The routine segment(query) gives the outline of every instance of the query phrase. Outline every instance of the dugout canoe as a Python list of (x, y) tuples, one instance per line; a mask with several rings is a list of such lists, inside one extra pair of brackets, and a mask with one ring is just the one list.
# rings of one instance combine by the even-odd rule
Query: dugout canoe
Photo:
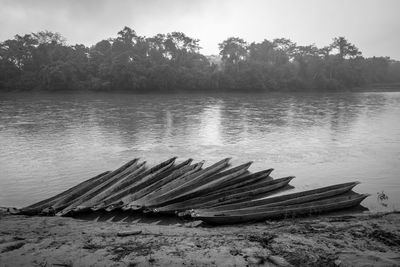
[(196, 184), (193, 184), (192, 187), (183, 192), (179, 195), (175, 195), (165, 202), (170, 202), (179, 203), (186, 200), (194, 198), (199, 196), (208, 194), (219, 190), (226, 185), (230, 184), (230, 180), (232, 180), (240, 176), (243, 177), (243, 174), (247, 173), (247, 170), (253, 162), (249, 162), (222, 172), (218, 173), (205, 179), (203, 179)]
[(139, 164), (137, 169), (126, 176), (122, 179), (111, 185), (110, 185), (106, 188), (100, 192), (99, 192), (91, 198), (77, 206), (75, 210), (80, 210), (87, 209), (92, 207), (98, 203), (112, 194), (121, 190), (125, 188), (131, 184), (134, 183), (135, 179), (144, 172), (146, 167), (145, 166), (146, 162), (141, 162), (143, 163)]
[(165, 206), (161, 206), (154, 209), (155, 212), (176, 212), (183, 211), (188, 209), (192, 209), (204, 206), (204, 204), (216, 199), (223, 197), (230, 193), (237, 193), (241, 191), (237, 190), (234, 190), (241, 186), (243, 187), (252, 183), (262, 182), (261, 184), (274, 180), (269, 176), (273, 169), (268, 169), (270, 170), (262, 171), (252, 174), (248, 174), (235, 178), (235, 183), (234, 183), (237, 187), (228, 186), (222, 188), (218, 190), (211, 190), (203, 195), (175, 203), (170, 204)]
[(134, 159), (111, 172), (105, 172), (79, 184), (55, 196), (23, 208), (20, 213), (31, 215), (39, 214), (63, 216), (86, 210), (94, 210), (103, 209), (110, 211), (119, 208), (126, 210), (141, 210), (145, 212), (189, 214), (197, 219), (202, 219), (210, 223), (219, 224), (228, 224), (269, 218), (295, 216), (333, 210), (351, 206), (367, 195), (359, 195), (351, 191), (357, 182), (334, 185), (296, 193), (276, 196), (276, 194), (291, 188), (289, 183), (295, 176), (273, 179), (270, 175), (273, 169), (252, 173), (248, 169), (253, 162), (249, 162), (229, 169), (230, 158), (226, 158), (203, 169), (204, 161), (192, 165), (192, 158), (175, 165), (176, 156), (151, 168), (146, 170), (145, 162), (140, 163), (138, 159)]
[(84, 191), (76, 192), (70, 195), (63, 199), (59, 202), (52, 206), (55, 210), (59, 210), (58, 213), (63, 215), (68, 213), (74, 209), (79, 205), (84, 202), (90, 199), (104, 190), (105, 190), (110, 186), (119, 181), (133, 172), (139, 168), (140, 164), (137, 163), (139, 159), (135, 159), (132, 163), (125, 167), (123, 166), (114, 171), (108, 175), (109, 177), (103, 181), (92, 185), (88, 190)]
[(159, 179), (163, 178), (170, 173), (171, 169), (174, 169), (173, 165), (177, 157), (173, 157), (173, 158), (161, 163), (142, 173), (132, 181), (129, 185), (114, 193), (108, 196), (99, 202), (90, 207), (92, 209), (104, 209), (115, 202), (116, 202), (127, 195), (131, 194), (142, 188), (146, 185), (155, 182)]
[(291, 205), (295, 204), (299, 204), (331, 197), (343, 194), (349, 191), (359, 184), (359, 182), (351, 182), (347, 183), (343, 183), (315, 189), (300, 192), (273, 197), (263, 198), (265, 199), (254, 200), (231, 204), (226, 205), (222, 205), (202, 210), (200, 209), (196, 209), (195, 212), (203, 213), (207, 212), (211, 213), (220, 212), (240, 212), (252, 209), (255, 210), (260, 208), (278, 206)]
[(353, 192), (323, 200), (294, 205), (271, 207), (269, 207), (262, 211), (253, 212), (249, 211), (240, 215), (235, 215), (228, 213), (216, 213), (212, 214), (206, 213), (192, 213), (191, 216), (197, 220), (201, 220), (213, 225), (231, 224), (258, 221), (263, 221), (268, 219), (283, 218), (287, 218), (304, 215), (308, 215), (339, 210), (356, 206), (360, 204), (369, 195), (365, 194), (359, 194)]
[[(146, 199), (146, 206), (158, 206), (161, 204), (168, 203), (175, 200), (176, 196), (194, 188), (202, 183), (203, 179), (214, 174), (218, 173), (229, 166), (229, 162), (231, 158), (226, 158), (200, 171), (193, 174), (186, 178), (187, 182), (182, 184), (178, 184), (168, 185), (161, 189), (160, 192), (151, 199)], [(162, 192), (166, 192), (163, 195)]]
[(145, 205), (147, 203), (151, 200), (156, 198), (165, 193), (193, 179), (203, 171), (202, 167), (205, 162), (206, 161), (202, 161), (195, 164), (196, 166), (197, 167), (190, 171), (186, 173), (173, 180), (168, 182), (153, 190), (153, 191), (137, 200), (133, 201), (134, 205), (137, 209), (142, 209)]
[[(106, 182), (92, 189), (76, 199), (74, 202), (67, 207), (57, 213), (56, 215), (60, 216), (64, 216), (72, 212), (80, 210), (76, 208), (82, 203), (86, 201), (95, 196), (103, 190), (107, 189), (106, 188), (107, 180)], [(173, 158), (161, 163), (146, 171), (135, 177), (133, 182), (135, 182), (139, 180), (148, 174), (152, 174), (160, 170), (165, 170), (165, 169), (170, 167), (174, 162), (176, 158), (177, 157), (173, 157)], [(121, 178), (122, 173), (118, 174), (116, 175), (118, 175), (118, 179)], [(127, 176), (130, 173), (126, 173)]]
[(50, 207), (62, 199), (66, 196), (78, 191), (80, 190), (84, 191), (89, 189), (92, 184), (99, 180), (103, 179), (103, 177), (107, 176), (107, 174), (111, 173), (111, 171), (107, 171), (89, 179), (82, 182), (77, 185), (62, 192), (54, 196), (44, 200), (38, 202), (26, 207), (22, 208), (19, 210), (19, 214), (30, 215), (35, 215), (40, 213), (45, 209), (49, 208)]
[(108, 211), (115, 210), (113, 209), (119, 208), (149, 193), (149, 192), (154, 186), (161, 185), (166, 182), (172, 180), (181, 176), (184, 171), (186, 173), (198, 167), (196, 164), (190, 165), (192, 158), (183, 162), (164, 171), (154, 174), (150, 177), (146, 177), (142, 180), (129, 188), (123, 191), (129, 193), (123, 195), (118, 199), (116, 199), (105, 208)]
[[(105, 192), (116, 189), (116, 188), (123, 187), (128, 182), (130, 178), (135, 176), (141, 173), (145, 170), (146, 166), (145, 167), (146, 163), (145, 161), (137, 165), (135, 169), (123, 176), (117, 181), (111, 185), (107, 187), (103, 187), (103, 189), (96, 192), (90, 189), (95, 189), (96, 187), (94, 186), (85, 192), (76, 192), (75, 194), (71, 194), (68, 198), (65, 198), (58, 202), (53, 205), (52, 204), (52, 209), (57, 212), (61, 211), (70, 207), (74, 208), (73, 204), (78, 202), (76, 201), (82, 196), (88, 192), (93, 194), (94, 199), (97, 195), (101, 195)], [(89, 201), (93, 198), (89, 198), (89, 199), (80, 204), (81, 205), (87, 201)]]
[(191, 209), (205, 209), (211, 207), (222, 205), (225, 205), (229, 203), (234, 203), (256, 199), (260, 197), (264, 197), (272, 192), (289, 184), (289, 182), (295, 177), (290, 176), (273, 180), (266, 179), (250, 185), (244, 187), (226, 191), (222, 192), (218, 191), (212, 194), (206, 196), (193, 199), (186, 202), (178, 203), (175, 205), (162, 206), (151, 208), (152, 212), (167, 212), (165, 213), (178, 212), (183, 211)]
[(195, 164), (186, 166), (180, 169), (175, 171), (168, 176), (153, 184), (133, 194), (123, 201), (123, 203), (120, 203), (123, 210), (127, 210), (131, 209), (138, 210), (142, 207), (141, 203), (146, 196), (156, 191), (164, 185), (170, 183), (175, 180), (177, 180), (181, 178), (196, 172), (202, 167), (203, 163), (204, 162), (200, 162)]
[(228, 191), (224, 191), (217, 194), (218, 197), (212, 200), (202, 204), (202, 206), (207, 207), (211, 207), (215, 206), (224, 205), (231, 203), (241, 202), (260, 198), (270, 194), (275, 191), (288, 185), (291, 180), (295, 178), (294, 176), (285, 177), (276, 179), (269, 181), (262, 181), (243, 187), (235, 189)]
[(85, 192), (91, 188), (103, 183), (115, 176), (127, 170), (131, 166), (136, 164), (139, 159), (136, 158), (126, 163), (117, 169), (111, 172), (106, 172), (96, 176), (77, 185), (51, 198), (37, 203), (24, 208), (20, 210), (26, 212), (30, 214), (37, 214), (42, 212), (42, 210), (46, 209), (58, 202), (63, 200), (63, 199), (67, 198), (71, 195), (76, 196), (80, 196), (84, 192)]

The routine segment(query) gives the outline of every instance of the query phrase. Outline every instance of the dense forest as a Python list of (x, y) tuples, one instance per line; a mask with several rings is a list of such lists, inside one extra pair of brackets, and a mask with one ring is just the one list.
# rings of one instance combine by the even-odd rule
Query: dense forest
[(343, 37), (334, 38), (330, 46), (319, 48), (314, 45), (300, 46), (288, 39), (283, 38), (263, 41), (259, 43), (248, 43), (241, 38), (231, 37), (219, 43), (219, 56), (205, 56), (200, 53), (199, 40), (191, 38), (180, 32), (175, 32), (148, 37), (140, 36), (131, 28), (125, 27), (116, 37), (101, 41), (90, 47), (81, 44), (69, 45), (61, 34), (45, 31), (23, 35), (17, 35), (13, 38), (0, 43), (0, 91), (19, 90), (121, 90), (135, 92), (182, 92), (206, 91), (210, 92), (231, 91), (235, 92), (293, 90), (338, 90), (363, 86), (375, 83), (391, 83), (400, 82), (400, 62), (386, 57), (365, 58), (356, 46)]

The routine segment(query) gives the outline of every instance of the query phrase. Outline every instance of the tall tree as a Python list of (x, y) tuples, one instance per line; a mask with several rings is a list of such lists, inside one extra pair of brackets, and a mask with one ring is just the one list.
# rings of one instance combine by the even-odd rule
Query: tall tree
[(222, 57), (223, 62), (226, 64), (236, 64), (240, 61), (242, 61), (246, 59), (247, 55), (247, 44), (243, 39), (236, 37), (230, 37), (219, 44), (220, 53), (219, 53)]
[(338, 54), (341, 59), (348, 58), (353, 58), (361, 55), (361, 53), (356, 46), (349, 42), (343, 37), (335, 37), (332, 44), (330, 45), (331, 49), (336, 49), (338, 52)]

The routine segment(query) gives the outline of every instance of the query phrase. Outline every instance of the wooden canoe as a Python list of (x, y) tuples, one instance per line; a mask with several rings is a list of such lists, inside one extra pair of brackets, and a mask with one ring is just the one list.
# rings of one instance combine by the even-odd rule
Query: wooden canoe
[(262, 180), (263, 181), (272, 181), (273, 179), (270, 175), (273, 170), (272, 168), (254, 173), (248, 173), (233, 179), (230, 184), (228, 184), (222, 188), (221, 188), (220, 192), (230, 191), (235, 189), (244, 187), (248, 185), (256, 183)]
[[(227, 186), (218, 190), (211, 190), (203, 195), (182, 201), (163, 206), (156, 207), (155, 210), (157, 212), (161, 212), (182, 211), (187, 209), (191, 209), (202, 206), (203, 204), (208, 202), (222, 197), (226, 195), (226, 194), (222, 192), (227, 192), (227, 191), (236, 193), (240, 191), (238, 190), (233, 191), (236, 187)], [(266, 171), (262, 171), (254, 174), (249, 174), (242, 176), (239, 178), (235, 178), (236, 184), (249, 185), (248, 181), (257, 182), (265, 182), (272, 181), (272, 179), (269, 175), (272, 169)]]
[(135, 209), (136, 210), (140, 209), (143, 206), (139, 203), (142, 203), (142, 199), (162, 186), (182, 177), (188, 174), (196, 172), (202, 167), (202, 163), (198, 163), (186, 166), (179, 169), (175, 171), (168, 176), (153, 184), (129, 196), (129, 199), (126, 199), (124, 205), (123, 210)]
[(62, 199), (66, 196), (71, 194), (80, 190), (87, 190), (94, 183), (99, 180), (102, 180), (104, 176), (107, 176), (112, 171), (108, 171), (100, 174), (90, 179), (84, 181), (75, 186), (64, 191), (54, 196), (36, 203), (18, 210), (20, 214), (31, 215), (35, 215), (41, 213), (42, 211), (43, 210), (48, 208)]
[[(60, 202), (67, 202), (66, 207), (65, 207), (57, 213), (57, 215), (64, 215), (68, 213), (82, 203), (88, 200), (96, 195), (102, 191), (107, 189), (110, 185), (114, 184), (139, 168), (140, 164), (138, 164), (138, 159), (134, 159), (131, 164), (122, 166), (115, 171), (109, 174), (109, 177), (102, 182), (95, 184), (93, 184), (89, 190), (82, 192), (77, 192), (74, 194), (67, 197), (68, 200), (71, 199), (70, 203), (64, 199)], [(59, 202), (53, 206), (58, 206), (58, 205), (62, 206)], [(77, 194), (80, 193), (80, 195)]]
[(175, 186), (169, 190), (170, 186), (166, 186), (167, 190), (161, 189), (164, 191), (168, 191), (163, 194), (153, 199), (147, 199), (147, 206), (156, 206), (162, 203), (170, 202), (169, 201), (176, 198), (174, 197), (195, 187), (194, 185), (198, 186), (199, 182), (204, 178), (211, 175), (215, 174), (228, 167), (230, 158), (226, 158), (198, 172), (191, 175), (191, 177), (187, 177), (188, 182)]
[(179, 165), (168, 175), (164, 178), (150, 185), (149, 185), (142, 189), (132, 194), (132, 201), (139, 199), (147, 195), (163, 185), (172, 181), (173, 180), (178, 178), (188, 172), (196, 168), (198, 166), (195, 164), (191, 165), (192, 159), (188, 159), (188, 160), (184, 162)]
[(126, 192), (129, 188), (129, 193), (116, 200), (105, 209), (109, 211), (116, 209), (114, 208), (119, 208), (135, 200), (147, 193), (150, 187), (151, 189), (155, 183), (159, 185), (166, 181), (171, 180), (178, 177), (184, 171), (186, 172), (197, 167), (194, 165), (190, 165), (192, 160), (190, 159), (181, 163), (166, 170), (146, 177), (139, 182), (124, 190)]
[(136, 200), (135, 203), (140, 206), (150, 202), (150, 201), (171, 190), (172, 190), (180, 185), (185, 183), (190, 180), (195, 178), (202, 170), (202, 167), (204, 163), (204, 161), (202, 161), (195, 164), (196, 166), (193, 170), (189, 171), (186, 173), (173, 180), (168, 182), (153, 190), (152, 192), (141, 198)]
[(159, 164), (144, 172), (134, 179), (130, 185), (116, 192), (105, 198), (98, 203), (91, 207), (91, 209), (100, 209), (105, 208), (127, 195), (132, 193), (136, 191), (137, 185), (141, 183), (141, 181), (147, 181), (149, 180), (154, 181), (153, 178), (157, 178), (161, 174), (169, 169), (174, 163), (176, 157), (175, 157)]
[(284, 204), (298, 204), (317, 199), (320, 199), (333, 196), (338, 195), (345, 193), (349, 191), (360, 182), (350, 182), (348, 183), (343, 183), (315, 189), (300, 192), (273, 197), (264, 198), (262, 199), (243, 202), (218, 206), (209, 208), (205, 210), (197, 210), (197, 212), (214, 212), (229, 211), (233, 211), (251, 208), (268, 205), (273, 206)]
[(83, 209), (90, 208), (109, 196), (110, 195), (123, 189), (130, 185), (134, 181), (136, 177), (143, 173), (145, 170), (145, 163), (147, 162), (142, 162), (142, 163), (138, 165), (138, 168), (121, 179), (115, 183), (110, 185), (103, 190), (98, 193), (91, 198), (77, 206), (77, 209)]
[(193, 184), (193, 189), (189, 189), (185, 192), (181, 193), (180, 195), (176, 195), (172, 197), (164, 203), (172, 202), (177, 203), (175, 202), (180, 202), (199, 196), (211, 193), (216, 191), (220, 189), (231, 180), (243, 175), (243, 174), (247, 173), (247, 170), (252, 163), (253, 162), (249, 162), (228, 170), (209, 177), (208, 179), (203, 179), (196, 184)]
[(43, 214), (69, 215), (79, 211), (104, 209), (110, 211), (119, 208), (126, 210), (136, 210), (140, 209), (144, 212), (157, 212), (185, 214), (215, 224), (235, 223), (261, 220), (268, 218), (294, 216), (328, 211), (352, 206), (362, 201), (367, 195), (359, 195), (351, 191), (357, 182), (334, 185), (301, 192), (277, 196), (276, 194), (291, 187), (288, 183), (295, 177), (291, 176), (277, 179), (273, 179), (270, 175), (273, 169), (266, 170), (251, 174), (248, 169), (252, 162), (247, 163), (228, 169), (230, 158), (224, 159), (206, 168), (202, 168), (204, 161), (192, 165), (192, 158), (175, 165), (176, 156), (149, 169), (145, 168), (145, 162), (139, 163), (139, 159), (133, 159), (122, 166), (111, 172), (102, 173), (67, 190), (55, 196), (21, 209), (21, 213), (32, 215)]
[(280, 206), (284, 206), (300, 204), (323, 199), (330, 198), (349, 192), (352, 188), (358, 184), (358, 182), (354, 182), (350, 183), (347, 183), (330, 186), (301, 192), (274, 197), (258, 200), (252, 201), (242, 202), (235, 204), (219, 206), (213, 208), (201, 210), (196, 210), (193, 212), (198, 212), (204, 214), (227, 213), (238, 215), (240, 215), (248, 211), (252, 212), (265, 210), (266, 208)]
[(232, 215), (228, 213), (217, 213), (210, 215), (211, 214), (193, 213), (192, 216), (193, 218), (202, 220), (210, 224), (216, 225), (240, 223), (254, 221), (262, 221), (267, 219), (280, 218), (284, 217), (285, 218), (293, 217), (303, 215), (307, 215), (338, 210), (359, 205), (368, 195), (362, 194), (357, 194), (353, 192), (350, 194), (347, 193), (343, 195), (330, 198), (323, 200), (294, 205), (273, 207), (269, 207), (262, 211), (253, 212), (249, 211), (240, 215)]
[(258, 183), (250, 185), (245, 187), (222, 192), (218, 192), (203, 197), (195, 198), (186, 202), (178, 203), (176, 205), (172, 205), (156, 207), (151, 209), (155, 212), (169, 212), (173, 211), (177, 212), (186, 210), (191, 209), (200, 209), (223, 205), (230, 203), (242, 202), (247, 200), (256, 198), (260, 196), (264, 196), (265, 193), (270, 192), (283, 187), (287, 185), (294, 177), (290, 176), (290, 177), (281, 178), (274, 180), (270, 180), (268, 179), (259, 181)]
[(283, 178), (275, 179), (271, 181), (263, 181), (240, 188), (229, 191), (225, 191), (218, 194), (218, 197), (212, 200), (205, 203), (202, 203), (201, 207), (210, 207), (229, 204), (232, 203), (241, 202), (265, 196), (265, 193), (269, 193), (284, 187), (289, 184), (290, 181), (296, 177), (292, 176), (289, 176)]
[(59, 201), (69, 197), (71, 195), (75, 195), (79, 196), (83, 192), (87, 191), (89, 187), (96, 186), (108, 180), (114, 176), (119, 174), (123, 172), (131, 166), (136, 164), (139, 159), (136, 158), (126, 163), (117, 169), (111, 172), (103, 173), (81, 183), (51, 198), (32, 205), (24, 209), (27, 211), (32, 212), (35, 207), (35, 212), (40, 213), (42, 209), (48, 208)]

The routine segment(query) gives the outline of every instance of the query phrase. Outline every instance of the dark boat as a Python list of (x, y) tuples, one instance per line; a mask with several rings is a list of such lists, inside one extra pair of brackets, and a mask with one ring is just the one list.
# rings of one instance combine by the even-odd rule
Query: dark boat
[(350, 182), (310, 190), (289, 194), (274, 197), (270, 197), (257, 200), (248, 201), (225, 205), (221, 205), (203, 210), (199, 209), (195, 210), (195, 211), (200, 213), (205, 212), (240, 212), (250, 210), (262, 209), (266, 207), (280, 206), (298, 204), (340, 195), (349, 191), (360, 182)]
[(353, 192), (351, 193), (333, 197), (322, 200), (305, 203), (301, 204), (280, 206), (268, 207), (263, 210), (257, 210), (255, 211), (249, 210), (240, 214), (227, 212), (203, 213), (192, 213), (192, 217), (214, 225), (231, 224), (248, 222), (253, 221), (260, 221), (277, 218), (289, 218), (302, 215), (309, 215), (348, 208), (359, 205), (368, 195), (364, 194), (358, 194)]
[(226, 158), (203, 169), (204, 161), (192, 164), (192, 158), (175, 165), (176, 156), (161, 163), (150, 168), (145, 167), (146, 162), (139, 162), (139, 159), (133, 159), (112, 172), (102, 173), (52, 197), (26, 207), (20, 210), (21, 214), (33, 215), (40, 214), (65, 216), (84, 211), (93, 211), (101, 209), (111, 211), (115, 209), (130, 210), (141, 210), (142, 212), (169, 213), (194, 217), (215, 224), (226, 224), (280, 217), (293, 216), (318, 212), (322, 212), (344, 208), (360, 203), (366, 196), (349, 192), (358, 182), (340, 184), (296, 193), (276, 196), (276, 194), (292, 188), (289, 183), (295, 176), (273, 179), (270, 175), (273, 169), (269, 169), (253, 173), (248, 170), (252, 162), (229, 168), (230, 158)]

